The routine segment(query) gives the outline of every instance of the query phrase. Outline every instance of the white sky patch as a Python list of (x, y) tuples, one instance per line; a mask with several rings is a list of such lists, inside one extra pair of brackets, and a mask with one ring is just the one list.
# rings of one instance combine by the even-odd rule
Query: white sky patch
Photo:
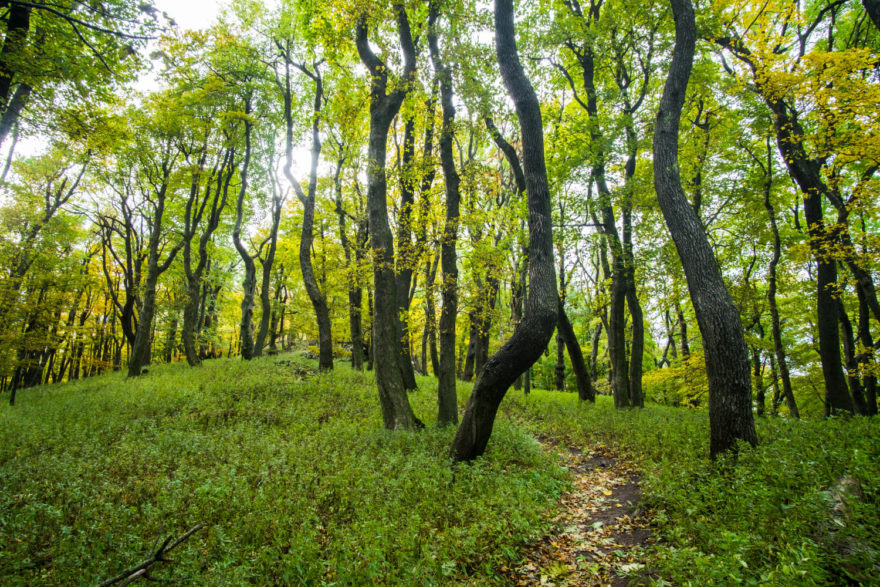
[(184, 29), (201, 30), (207, 29), (216, 22), (221, 6), (221, 0), (154, 0), (154, 4), (159, 10), (164, 12), (176, 22), (179, 27)]

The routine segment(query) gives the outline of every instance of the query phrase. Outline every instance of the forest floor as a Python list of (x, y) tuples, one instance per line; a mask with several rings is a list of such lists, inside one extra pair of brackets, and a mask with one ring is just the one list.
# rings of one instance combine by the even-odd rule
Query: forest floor
[(553, 519), (554, 529), (531, 545), (520, 565), (506, 571), (514, 585), (574, 585), (619, 586), (648, 583), (649, 575), (645, 565), (646, 547), (655, 540), (649, 525), (649, 513), (639, 507), (642, 496), (639, 475), (609, 447), (598, 443), (585, 451), (543, 437), (539, 440), (546, 450), (558, 451), (572, 475), (572, 490), (562, 497), (559, 511)]

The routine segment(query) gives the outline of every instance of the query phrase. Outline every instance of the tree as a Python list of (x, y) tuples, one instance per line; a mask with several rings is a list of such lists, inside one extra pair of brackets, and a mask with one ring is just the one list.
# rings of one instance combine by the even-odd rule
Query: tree
[(496, 0), (494, 17), (497, 59), (502, 78), (517, 111), (523, 144), (523, 164), (527, 190), (529, 213), (529, 295), (522, 320), (508, 341), (489, 360), (475, 383), (451, 449), (451, 456), (457, 461), (470, 461), (483, 454), (488, 443), (498, 408), (510, 385), (538, 359), (551, 337), (557, 322), (558, 300), (553, 254), (552, 217), (544, 154), (543, 128), (540, 105), (531, 83), (525, 75), (518, 55), (515, 36), (512, 0)]
[(393, 265), (394, 255), (393, 239), (388, 220), (386, 193), (386, 159), (388, 132), (392, 121), (400, 109), (416, 71), (416, 53), (406, 9), (402, 3), (396, 1), (393, 6), (404, 63), (403, 73), (389, 92), (389, 67), (373, 51), (369, 44), (366, 14), (360, 17), (357, 24), (356, 45), (361, 60), (371, 75), (370, 114), (370, 127), (367, 168), (368, 186), (367, 203), (369, 218), (370, 247), (373, 257), (374, 292), (375, 304), (373, 320), (373, 347), (376, 375), (384, 426), (391, 430), (416, 428), (422, 425), (413, 412), (408, 399), (400, 365), (400, 341), (398, 322), (397, 286)]
[[(0, 145), (21, 119), (21, 114), (35, 102), (54, 113), (43, 120), (58, 128), (76, 134), (87, 130), (89, 116), (83, 116), (82, 109), (89, 110), (90, 93), (101, 98), (117, 80), (132, 79), (137, 52), (159, 27), (158, 12), (151, 2), (134, 3), (117, 0), (99, 3), (76, 2), (67, 4), (48, 2), (11, 0), (4, 3), (6, 10), (2, 21), (5, 26), (5, 34), (0, 54)], [(71, 112), (70, 118), (63, 114), (65, 110)]]
[(748, 355), (739, 316), (727, 290), (701, 223), (684, 195), (679, 174), (678, 155), (678, 129), (688, 81), (692, 67), (696, 38), (696, 25), (691, 0), (671, 0), (675, 22), (676, 40), (672, 60), (657, 115), (653, 145), (654, 159), (654, 184), (661, 210), (682, 262), (703, 342), (709, 388), (710, 452), (713, 457), (736, 448), (736, 443), (741, 440), (754, 445), (757, 440), (751, 408), (751, 386)]
[[(321, 60), (315, 61), (310, 68), (305, 65), (293, 61), (290, 40), (275, 41), (284, 60), (284, 74), (279, 83), (282, 87), (286, 133), (284, 173), (302, 204), (304, 211), (301, 235), (299, 259), (304, 284), (316, 315), (319, 337), (319, 370), (329, 370), (333, 369), (333, 349), (330, 316), (326, 298), (320, 289), (314, 273), (311, 257), (312, 253), (313, 233), (318, 166), (321, 150), (320, 130), (321, 112), (324, 100), (324, 84), (320, 68)], [(307, 191), (303, 190), (292, 171), (293, 153), (293, 128), (291, 74), (291, 67), (295, 67), (312, 81), (315, 85), (311, 130), (311, 161)]]

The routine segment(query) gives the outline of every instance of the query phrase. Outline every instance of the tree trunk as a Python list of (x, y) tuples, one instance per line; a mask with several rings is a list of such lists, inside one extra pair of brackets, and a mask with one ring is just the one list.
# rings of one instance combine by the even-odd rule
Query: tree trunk
[(590, 377), (592, 382), (598, 381), (598, 352), (599, 342), (603, 326), (601, 320), (595, 327), (591, 338), (590, 361)]
[(437, 336), (435, 286), (436, 277), (441, 257), (435, 256), (433, 263), (430, 257), (425, 259), (425, 287), (426, 291), (425, 304), (425, 327), (423, 333), (421, 360), (425, 374), (428, 374), (428, 360), (430, 356), (431, 371), (437, 377), (439, 373), (439, 358), (437, 346)]
[(777, 268), (781, 255), (781, 242), (777, 225), (775, 211), (770, 198), (772, 186), (772, 163), (773, 159), (770, 152), (770, 143), (768, 137), (767, 148), (767, 159), (766, 178), (764, 186), (764, 206), (768, 213), (773, 239), (773, 252), (769, 267), (767, 299), (771, 317), (771, 333), (773, 338), (775, 359), (782, 385), (782, 395), (786, 402), (790, 417), (799, 418), (799, 412), (793, 394), (786, 354), (783, 346), (780, 321), (776, 298), (777, 284)]
[[(313, 239), (317, 181), (317, 169), (321, 151), (321, 145), (319, 129), (323, 98), (323, 81), (317, 63), (311, 72), (303, 66), (296, 65), (304, 73), (314, 81), (316, 86), (313, 104), (311, 162), (307, 191), (305, 193), (292, 173), (293, 149), (292, 93), (290, 75), (290, 68), (293, 63), (287, 54), (285, 66), (284, 107), (286, 126), (285, 162), (284, 173), (289, 182), (303, 205), (303, 217), (299, 253), (299, 259), (304, 285), (315, 312), (319, 338), (319, 370), (323, 371), (332, 370), (333, 366), (331, 322), (326, 297), (320, 289), (315, 275), (311, 255)], [(382, 164), (384, 167), (384, 152)]]
[[(235, 225), (233, 231), (233, 242), (244, 264), (245, 273), (241, 305), (241, 317), (239, 329), (240, 353), (243, 359), (250, 360), (254, 357), (253, 323), (253, 313), (256, 282), (256, 269), (253, 256), (248, 251), (241, 239), (241, 231), (243, 219), (243, 208), (248, 185), (248, 172), (251, 154), (251, 141), (252, 123), (245, 118), (245, 154), (240, 173), (240, 187), (237, 201)], [(245, 113), (249, 114), (251, 105), (249, 99), (245, 105)]]
[(490, 359), (476, 382), (451, 449), (451, 455), (457, 461), (470, 461), (483, 454), (488, 443), (498, 408), (507, 390), (519, 374), (534, 364), (549, 341), (557, 324), (558, 298), (553, 257), (552, 218), (544, 153), (543, 128), (539, 101), (522, 68), (516, 49), (512, 0), (495, 0), (496, 51), (500, 71), (509, 94), (515, 105), (520, 124), (529, 213), (529, 259), (530, 291), (522, 321), (508, 341)]
[(575, 375), (578, 391), (578, 396), (580, 400), (585, 401), (595, 402), (595, 391), (591, 383), (590, 376), (586, 367), (581, 349), (576, 337), (574, 330), (563, 307), (562, 302), (560, 298), (557, 330), (565, 344), (572, 365), (572, 369)]
[(556, 340), (555, 384), (557, 391), (564, 391), (565, 385), (565, 365), (564, 360), (565, 342), (563, 336), (561, 325), (563, 320), (567, 320), (567, 316), (564, 316), (565, 290), (565, 276), (563, 255), (561, 248), (556, 252), (559, 256), (559, 282), (560, 290), (559, 311), (560, 315), (558, 320)]
[(863, 5), (869, 16), (877, 29), (880, 30), (880, 0), (862, 0)]
[(853, 406), (841, 365), (840, 342), (838, 328), (839, 321), (838, 306), (836, 298), (837, 264), (826, 252), (833, 249), (836, 238), (826, 230), (822, 210), (822, 194), (826, 186), (821, 179), (819, 162), (808, 158), (801, 139), (803, 132), (797, 120), (792, 117), (786, 105), (781, 100), (766, 100), (773, 112), (778, 146), (792, 178), (796, 181), (803, 195), (804, 215), (810, 237), (810, 246), (817, 265), (817, 324), (820, 354), (826, 389), (826, 416), (838, 412), (853, 413)]
[(859, 314), (858, 337), (863, 349), (858, 356), (859, 366), (863, 373), (866, 408), (866, 415), (876, 415), (878, 410), (877, 399), (877, 379), (871, 369), (875, 346), (870, 331), (870, 312), (864, 291), (857, 283), (856, 288), (859, 300)]
[(458, 289), (457, 246), (460, 205), (460, 178), (455, 166), (453, 148), (455, 111), (451, 73), (441, 59), (435, 26), (438, 15), (438, 2), (432, 1), (430, 5), (428, 37), (432, 63), (440, 83), (442, 122), (438, 143), (442, 170), (444, 177), (446, 202), (445, 219), (441, 243), (441, 310), (439, 322), (438, 425), (443, 426), (458, 423), (458, 416), (456, 385), (456, 321), (458, 310)]
[(164, 212), (171, 169), (171, 165), (166, 163), (163, 167), (165, 175), (161, 180), (161, 185), (157, 188), (155, 196), (155, 210), (151, 225), (148, 248), (147, 276), (144, 282), (142, 303), (138, 313), (138, 325), (129, 359), (128, 372), (129, 377), (139, 376), (142, 372), (143, 367), (150, 363), (150, 359), (158, 280), (161, 274), (169, 268), (180, 249), (184, 244), (182, 240), (172, 248), (164, 262), (160, 263), (159, 258), (161, 253), (160, 246)]
[(838, 297), (838, 302), (840, 321), (840, 326), (843, 337), (844, 358), (846, 363), (847, 377), (850, 393), (852, 397), (855, 413), (863, 415), (867, 415), (867, 406), (859, 374), (859, 363), (856, 355), (854, 331), (850, 319), (842, 302)]
[(414, 184), (412, 164), (415, 150), (415, 120), (410, 116), (405, 123), (400, 188), (401, 195), (397, 231), (397, 247), (395, 263), (397, 285), (398, 321), (400, 343), (400, 367), (406, 389), (412, 391), (417, 389), (410, 348), (409, 314), (410, 306), (410, 291), (415, 267), (418, 260), (412, 237), (412, 219), (415, 202), (414, 193)]
[(404, 73), (393, 92), (388, 94), (388, 68), (373, 52), (369, 45), (365, 17), (360, 20), (357, 27), (356, 42), (359, 56), (371, 75), (370, 123), (368, 149), (368, 186), (367, 203), (369, 219), (370, 246), (373, 254), (374, 300), (374, 314), (372, 324), (373, 342), (373, 356), (384, 427), (392, 430), (417, 428), (422, 425), (413, 412), (409, 401), (400, 367), (397, 290), (394, 268), (394, 246), (387, 213), (386, 155), (389, 128), (404, 99), (408, 84), (415, 72), (415, 52), (408, 20), (403, 5), (395, 4), (399, 35), (405, 59)]
[(710, 453), (712, 457), (736, 448), (737, 441), (743, 440), (753, 445), (757, 442), (751, 403), (751, 388), (748, 354), (738, 312), (727, 290), (702, 226), (682, 189), (678, 161), (678, 130), (686, 89), (692, 66), (696, 39), (696, 28), (691, 0), (672, 0), (676, 36), (671, 65), (660, 103), (653, 142), (655, 188), (663, 215), (682, 262), (703, 340), (709, 391)]
[[(16, 100), (10, 100), (9, 95), (13, 84), (16, 71), (22, 64), (21, 62), (26, 44), (30, 26), (31, 7), (27, 7), (14, 4), (8, 10), (6, 29), (2, 49), (0, 49), (0, 107), (2, 107), (2, 116), (7, 118), (7, 112), (14, 108)], [(6, 132), (14, 126), (16, 120), (10, 118), (6, 125)], [(0, 144), (5, 138), (5, 132), (0, 138)], [(21, 106), (16, 113), (16, 119)]]

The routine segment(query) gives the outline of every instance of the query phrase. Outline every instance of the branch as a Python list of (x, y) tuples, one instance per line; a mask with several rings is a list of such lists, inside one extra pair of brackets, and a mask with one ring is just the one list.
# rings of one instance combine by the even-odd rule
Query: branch
[(121, 582), (122, 585), (127, 585), (140, 577), (149, 578), (149, 570), (151, 566), (158, 562), (172, 562), (164, 556), (186, 540), (196, 532), (206, 527), (204, 524), (198, 524), (192, 528), (173, 542), (171, 542), (173, 536), (168, 536), (155, 552), (148, 558), (137, 566), (128, 569), (113, 578), (102, 583), (97, 587), (107, 587)]
[(65, 20), (72, 26), (76, 24), (80, 25), (95, 31), (112, 35), (121, 38), (136, 40), (150, 40), (155, 37), (132, 35), (86, 22), (71, 16), (49, 6), (42, 4), (18, 0), (9, 0), (7, 4), (21, 6), (39, 10), (43, 10), (56, 15)]

